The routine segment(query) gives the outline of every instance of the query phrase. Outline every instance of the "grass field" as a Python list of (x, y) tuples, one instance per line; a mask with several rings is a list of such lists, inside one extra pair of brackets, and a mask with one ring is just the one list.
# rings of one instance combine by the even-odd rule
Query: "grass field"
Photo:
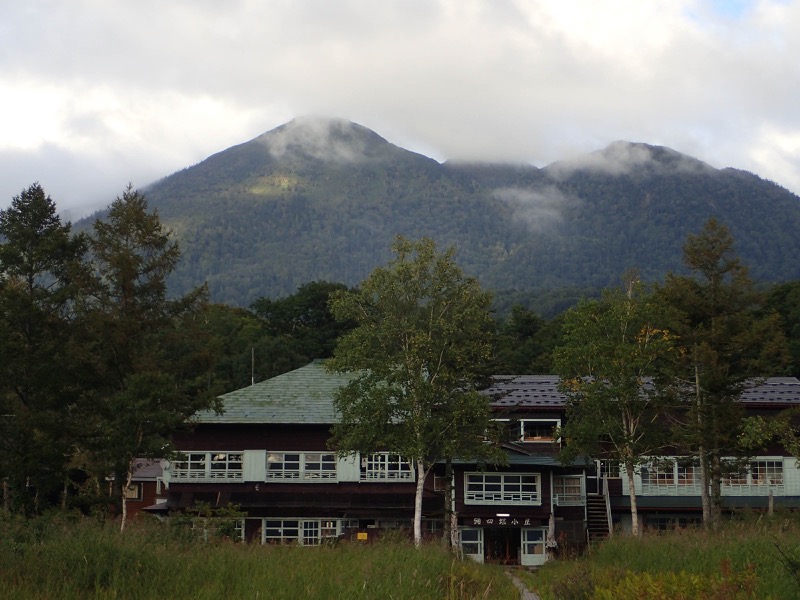
[(56, 599), (63, 600), (93, 598), (144, 599), (157, 598), (211, 600), (244, 598), (269, 600), (342, 599), (422, 600), (427, 599), (519, 599), (519, 594), (501, 568), (456, 560), (438, 545), (429, 545), (417, 550), (404, 539), (373, 543), (343, 542), (333, 546), (308, 547), (235, 544), (229, 541), (200, 542), (186, 533), (156, 522), (136, 522), (120, 535), (117, 526), (83, 518), (59, 516), (29, 520), (0, 516), (0, 598), (7, 600)]
[(708, 532), (698, 528), (646, 534), (639, 540), (620, 534), (593, 548), (587, 556), (579, 559), (550, 562), (534, 574), (526, 574), (525, 582), (545, 600), (626, 599), (681, 600), (729, 600), (749, 598), (783, 600), (800, 598), (800, 516), (793, 514), (770, 517), (744, 514), (723, 524), (719, 531)]

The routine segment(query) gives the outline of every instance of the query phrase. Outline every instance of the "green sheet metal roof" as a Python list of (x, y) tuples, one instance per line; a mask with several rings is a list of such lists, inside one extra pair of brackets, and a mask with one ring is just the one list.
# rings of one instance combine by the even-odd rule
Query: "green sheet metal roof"
[(308, 365), (261, 382), (220, 396), (224, 407), (224, 414), (218, 415), (211, 411), (203, 411), (195, 415), (194, 422), (203, 423), (270, 423), (303, 424), (332, 424), (338, 422), (338, 413), (334, 410), (333, 401), (335, 392), (350, 380), (351, 375), (331, 373), (327, 372), (323, 360), (316, 360)]

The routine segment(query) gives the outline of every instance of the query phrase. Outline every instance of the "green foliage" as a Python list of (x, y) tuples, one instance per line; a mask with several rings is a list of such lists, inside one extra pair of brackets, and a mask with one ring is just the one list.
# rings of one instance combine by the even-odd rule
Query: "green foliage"
[(669, 274), (660, 293), (676, 312), (670, 324), (680, 339), (682, 360), (675, 375), (684, 382), (686, 415), (677, 437), (699, 462), (702, 475), (704, 522), (712, 524), (718, 520), (721, 509), (721, 480), (727, 469), (725, 457), (742, 453), (739, 441), (743, 420), (743, 413), (738, 398), (749, 379), (782, 373), (786, 358), (786, 347), (777, 314), (763, 314), (759, 311), (761, 301), (744, 266), (733, 251), (733, 238), (725, 225), (711, 218), (698, 235), (689, 236), (684, 249), (684, 261), (693, 273), (692, 277)]
[(782, 331), (787, 340), (790, 359), (788, 374), (800, 378), (800, 281), (794, 281), (773, 286), (767, 293), (767, 297), (764, 305), (765, 313), (774, 312), (780, 314)]
[[(83, 406), (85, 425), (84, 445), (95, 458), (97, 471), (113, 474), (118, 494), (128, 484), (135, 458), (161, 458), (168, 454), (172, 435), (196, 411), (216, 406), (218, 402), (202, 389), (203, 375), (209, 372), (211, 363), (204, 355), (203, 337), (186, 337), (184, 330), (198, 317), (205, 299), (205, 289), (199, 288), (178, 299), (167, 299), (166, 280), (179, 261), (180, 253), (176, 243), (162, 225), (156, 212), (149, 212), (145, 196), (129, 187), (111, 205), (106, 219), (96, 221), (90, 241), (95, 277), (89, 282), (82, 321), (86, 334), (96, 381)], [(182, 350), (177, 356), (168, 351), (177, 347)]]
[(552, 352), (561, 339), (562, 329), (562, 317), (557, 317), (548, 321), (520, 305), (514, 305), (508, 317), (500, 323), (496, 345), (493, 369), (493, 373), (516, 374), (549, 374), (553, 372)]
[[(561, 388), (568, 397), (566, 423), (560, 436), (567, 440), (561, 458), (570, 461), (582, 454), (594, 457), (606, 457), (618, 460), (632, 491), (634, 470), (646, 457), (659, 454), (667, 441), (663, 418), (664, 411), (670, 406), (671, 393), (663, 387), (664, 369), (677, 357), (670, 332), (658, 325), (664, 320), (665, 308), (636, 281), (629, 280), (625, 290), (606, 290), (601, 300), (585, 301), (565, 314), (563, 342), (555, 351), (556, 372), (561, 376)], [(633, 534), (638, 534), (637, 507), (635, 493), (630, 493)]]
[(311, 600), (392, 598), (398, 600), (475, 600), (487, 598), (513, 600), (520, 596), (501, 568), (456, 560), (436, 543), (416, 550), (407, 543), (342, 543), (335, 547), (264, 546), (231, 543), (224, 538), (210, 538), (205, 544), (187, 540), (182, 530), (147, 521), (133, 523), (124, 537), (112, 529), (81, 518), (40, 518), (29, 521), (0, 517), (0, 597), (11, 600), (57, 598), (69, 599), (106, 598), (134, 599), (153, 598), (193, 598), (199, 600), (223, 598), (268, 598), (275, 600), (305, 598)]
[(796, 559), (800, 550), (798, 543), (799, 524), (795, 515), (788, 514), (772, 517), (741, 515), (740, 519), (723, 523), (718, 530), (687, 529), (658, 533), (647, 533), (641, 538), (615, 536), (596, 547), (586, 557), (573, 561), (552, 561), (540, 569), (529, 584), (545, 600), (611, 598), (705, 598), (709, 599), (742, 598), (797, 598), (800, 594), (800, 588), (784, 558)]
[(415, 516), (415, 540), (419, 540), (422, 482), (435, 461), (454, 458), (499, 460), (499, 451), (492, 445), (480, 442), (490, 423), (490, 408), (487, 399), (475, 391), (491, 355), (493, 324), (489, 311), (492, 295), (483, 291), (475, 280), (464, 276), (453, 260), (453, 249), (438, 254), (435, 244), (429, 238), (414, 243), (399, 237), (394, 246), (396, 257), (388, 266), (375, 269), (357, 290), (333, 295), (331, 309), (336, 318), (355, 322), (358, 326), (341, 337), (329, 365), (331, 370), (356, 373), (352, 381), (338, 392), (334, 403), (342, 419), (332, 430), (331, 446), (338, 450), (367, 452), (386, 449), (416, 461), (418, 482)]
[(10, 207), (0, 212), (0, 361), (0, 479), (5, 479), (11, 487), (13, 505), (23, 510), (31, 511), (56, 499), (61, 489), (70, 455), (69, 436), (75, 424), (70, 408), (78, 400), (72, 320), (74, 316), (78, 282), (83, 274), (86, 242), (83, 236), (72, 236), (70, 223), (61, 223), (52, 200), (38, 184), (34, 184), (13, 199)]

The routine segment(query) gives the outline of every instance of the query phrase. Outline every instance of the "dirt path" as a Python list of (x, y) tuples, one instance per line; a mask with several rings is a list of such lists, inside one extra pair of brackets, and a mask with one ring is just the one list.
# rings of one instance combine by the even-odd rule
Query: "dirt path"
[(520, 592), (522, 600), (540, 600), (539, 596), (533, 592), (527, 589), (523, 582), (518, 578), (510, 571), (506, 571), (507, 575), (510, 577), (514, 584)]

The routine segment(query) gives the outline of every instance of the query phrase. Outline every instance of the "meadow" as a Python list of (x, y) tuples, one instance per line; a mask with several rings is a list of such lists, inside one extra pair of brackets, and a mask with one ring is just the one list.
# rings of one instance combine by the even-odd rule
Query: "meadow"
[(785, 600), (800, 598), (800, 518), (793, 513), (778, 516), (740, 515), (726, 522), (716, 532), (697, 528), (645, 533), (639, 540), (619, 534), (591, 548), (585, 556), (569, 560), (551, 561), (534, 573), (520, 574), (529, 588), (535, 589), (543, 600), (739, 600), (754, 598), (761, 600)]
[(30, 520), (0, 515), (0, 598), (6, 600), (69, 599), (140, 599), (161, 598), (211, 600), (244, 598), (269, 600), (334, 599), (430, 600), (519, 599), (519, 594), (501, 568), (456, 559), (438, 544), (428, 544), (417, 550), (406, 539), (388, 539), (374, 543), (342, 542), (332, 546), (309, 547), (242, 544), (225, 540), (199, 541), (193, 533), (156, 522), (136, 521), (121, 535), (117, 525), (80, 517), (42, 517)]

